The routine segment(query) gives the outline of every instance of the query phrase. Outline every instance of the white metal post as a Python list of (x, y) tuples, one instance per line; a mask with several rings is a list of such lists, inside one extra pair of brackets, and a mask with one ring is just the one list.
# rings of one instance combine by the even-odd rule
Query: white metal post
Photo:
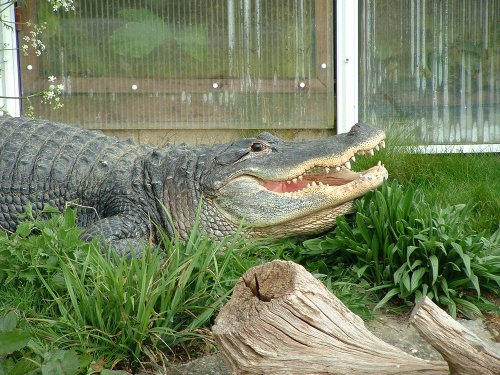
[(20, 116), (20, 95), (18, 55), (17, 50), (17, 42), (15, 20), (15, 7), (12, 3), (8, 8), (4, 10), (0, 16), (5, 23), (0, 23), (0, 111), (0, 115), (5, 113), (14, 116)]
[(337, 114), (337, 133), (347, 132), (354, 124), (358, 122), (358, 75), (359, 71), (358, 52), (358, 0), (337, 0), (336, 4), (336, 59), (337, 67), (336, 82)]

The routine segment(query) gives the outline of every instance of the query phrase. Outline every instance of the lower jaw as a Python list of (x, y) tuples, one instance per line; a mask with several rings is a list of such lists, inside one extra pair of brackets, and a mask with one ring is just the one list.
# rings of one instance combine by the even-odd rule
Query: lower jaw
[(310, 215), (295, 219), (291, 221), (272, 225), (267, 227), (254, 227), (249, 231), (248, 236), (280, 238), (295, 236), (317, 234), (325, 232), (333, 228), (336, 224), (336, 217), (354, 212), (354, 201), (350, 201), (333, 208), (331, 207), (313, 213)]

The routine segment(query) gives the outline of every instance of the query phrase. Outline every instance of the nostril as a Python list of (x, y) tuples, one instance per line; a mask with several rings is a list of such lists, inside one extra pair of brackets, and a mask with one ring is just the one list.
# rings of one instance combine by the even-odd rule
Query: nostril
[(348, 133), (348, 135), (354, 135), (358, 133), (360, 128), (360, 125), (359, 124), (355, 124), (355, 126), (354, 124)]

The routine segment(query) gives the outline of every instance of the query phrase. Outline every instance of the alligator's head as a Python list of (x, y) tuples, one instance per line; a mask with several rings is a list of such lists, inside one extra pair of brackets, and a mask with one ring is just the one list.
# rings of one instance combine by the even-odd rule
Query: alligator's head
[(356, 155), (373, 152), (384, 146), (384, 132), (364, 124), (357, 124), (347, 133), (315, 141), (295, 142), (286, 141), (267, 133), (262, 133), (256, 138), (242, 139), (230, 144), (217, 146), (206, 165), (206, 171), (200, 174), (199, 187), (204, 198), (204, 206), (202, 216), (202, 225), (206, 227), (207, 231), (219, 237), (233, 231), (243, 220), (251, 229), (250, 235), (281, 237), (322, 232), (334, 226), (336, 217), (353, 211), (353, 200), (378, 187), (387, 176), (387, 170), (379, 163), (366, 171), (353, 172), (350, 167)]

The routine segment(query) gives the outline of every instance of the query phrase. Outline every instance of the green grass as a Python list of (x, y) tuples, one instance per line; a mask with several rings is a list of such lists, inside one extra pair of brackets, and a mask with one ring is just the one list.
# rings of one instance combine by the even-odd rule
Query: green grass
[(418, 187), (429, 201), (438, 206), (462, 204), (468, 204), (474, 207), (471, 217), (471, 223), (474, 229), (478, 231), (485, 230), (490, 232), (496, 229), (500, 222), (500, 155), (494, 154), (458, 154), (442, 155), (403, 154), (393, 155), (383, 158), (393, 180), (404, 181), (406, 186)]
[(484, 230), (491, 233), (499, 227), (500, 223), (500, 154), (487, 153), (467, 154), (425, 154), (417, 153), (410, 136), (407, 131), (401, 130), (396, 126), (392, 126), (388, 131), (387, 148), (381, 150), (374, 157), (362, 156), (358, 158), (358, 162), (353, 164), (353, 167), (363, 169), (371, 166), (377, 160), (381, 160), (389, 171), (389, 180), (396, 180), (406, 187), (412, 187), (419, 190), (425, 197), (426, 201), (438, 207), (442, 207), (459, 204), (466, 204), (472, 206), (473, 210), (470, 217), (472, 228), (479, 232)]
[[(161, 363), (169, 355), (187, 353), (198, 350), (200, 345), (213, 346), (207, 330), (217, 311), (227, 300), (235, 282), (242, 273), (258, 261), (244, 252), (252, 250), (238, 234), (218, 244), (201, 235), (195, 227), (188, 241), (182, 242), (162, 236), (162, 250), (147, 247), (141, 257), (122, 258), (107, 250), (103, 255), (95, 243), (84, 243), (78, 239), (82, 229), (76, 227), (74, 213), (69, 209), (62, 215), (49, 210), (44, 213), (48, 220), (34, 219), (28, 209), (27, 218), (13, 235), (0, 234), (0, 282), (3, 286), (0, 296), (0, 317), (11, 311), (16, 312), (25, 331), (29, 333), (40, 349), (35, 352), (26, 348), (14, 354), (17, 359), (30, 358), (39, 361), (57, 349), (72, 350), (79, 354), (88, 354), (102, 366), (138, 369), (144, 362)], [(5, 339), (0, 332), (0, 347)]]

